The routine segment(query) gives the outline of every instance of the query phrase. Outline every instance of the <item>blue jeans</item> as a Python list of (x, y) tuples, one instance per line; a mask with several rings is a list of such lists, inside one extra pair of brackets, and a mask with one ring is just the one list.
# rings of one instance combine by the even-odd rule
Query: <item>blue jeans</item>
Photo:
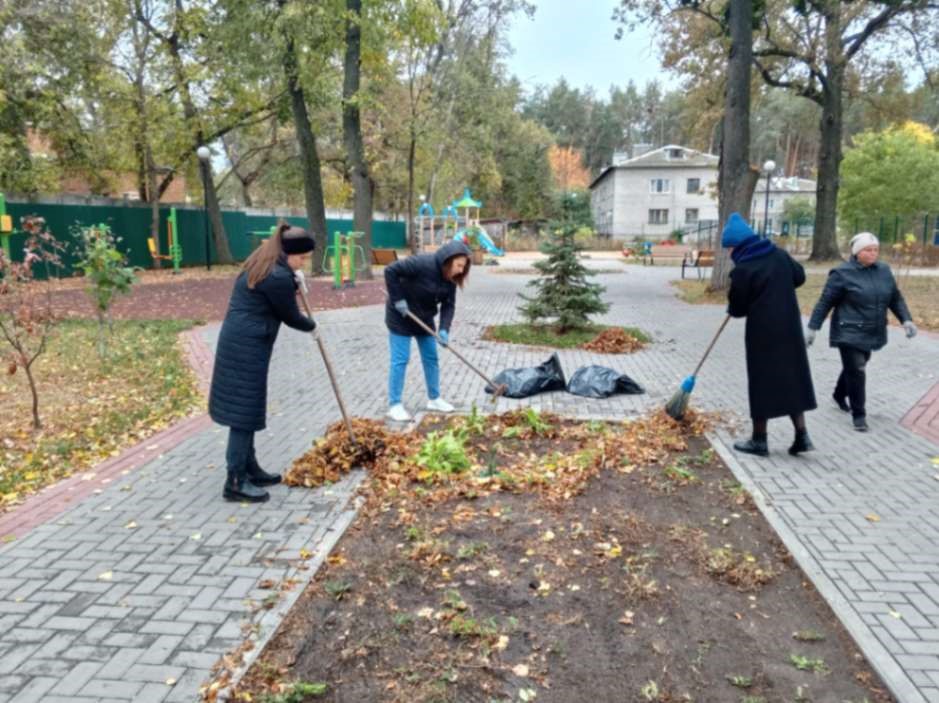
[[(389, 387), (389, 405), (400, 405), (404, 386), (406, 371), (410, 356), (411, 344), (411, 337), (389, 332), (390, 358)], [(429, 335), (415, 336), (421, 357), (428, 397), (433, 400), (439, 397), (439, 364), (435, 338)]]

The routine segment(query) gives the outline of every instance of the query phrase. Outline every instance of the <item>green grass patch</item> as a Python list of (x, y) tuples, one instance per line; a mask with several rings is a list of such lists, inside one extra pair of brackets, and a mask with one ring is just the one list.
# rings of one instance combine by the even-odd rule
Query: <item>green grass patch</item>
[(646, 343), (650, 342), (651, 338), (638, 328), (601, 325), (592, 325), (585, 327), (572, 329), (560, 334), (554, 326), (548, 325), (533, 325), (521, 323), (490, 326), (484, 333), (484, 338), (488, 340), (516, 344), (567, 349), (576, 348), (583, 344), (591, 341), (601, 332), (608, 329), (622, 329), (630, 336), (641, 342)]
[(33, 367), (39, 391), (39, 411), (44, 428), (34, 432), (31, 427), (31, 399), (24, 372), (0, 376), (0, 407), (5, 408), (0, 422), (0, 502), (7, 505), (41, 488), (94, 465), (139, 442), (189, 413), (202, 402), (195, 378), (178, 343), (178, 334), (196, 324), (191, 321), (115, 321), (107, 358), (101, 361), (95, 351), (97, 322), (70, 319), (59, 324), (50, 339), (48, 350)]

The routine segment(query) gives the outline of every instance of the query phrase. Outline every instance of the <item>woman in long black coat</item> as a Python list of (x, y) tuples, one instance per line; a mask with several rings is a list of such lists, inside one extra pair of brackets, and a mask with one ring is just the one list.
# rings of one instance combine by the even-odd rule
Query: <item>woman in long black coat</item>
[(915, 336), (917, 331), (906, 303), (887, 264), (879, 261), (879, 241), (873, 233), (863, 232), (851, 239), (851, 259), (831, 271), (822, 294), (814, 309), (808, 325), (807, 343), (811, 345), (830, 310), (834, 309), (830, 331), (830, 346), (838, 348), (842, 361), (842, 370), (833, 393), (834, 400), (843, 411), (851, 412), (854, 428), (862, 432), (868, 431), (866, 416), (866, 365), (872, 353), (887, 344), (887, 310), (891, 311), (903, 325), (908, 338)]
[(795, 429), (795, 438), (788, 452), (793, 455), (814, 449), (806, 429), (804, 412), (817, 408), (802, 328), (801, 316), (795, 290), (805, 282), (805, 274), (802, 266), (770, 241), (758, 238), (738, 213), (732, 213), (722, 235), (722, 245), (733, 249), (731, 256), (735, 265), (730, 275), (731, 285), (728, 295), (728, 314), (734, 317), (746, 317), (745, 342), (750, 413), (754, 428), (751, 439), (733, 444), (736, 450), (761, 456), (768, 455), (767, 426), (770, 418), (790, 416)]
[(298, 278), (314, 247), (314, 239), (304, 230), (281, 221), (273, 235), (247, 259), (235, 283), (228, 310), (219, 335), (209, 399), (209, 414), (215, 422), (230, 428), (226, 459), (228, 472), (222, 496), (229, 501), (264, 502), (270, 497), (263, 488), (280, 482), (281, 476), (264, 471), (258, 464), (254, 447), (254, 433), (266, 427), (267, 385), (269, 363), (281, 323), (302, 331), (314, 331), (315, 322), (300, 312), (296, 298)]

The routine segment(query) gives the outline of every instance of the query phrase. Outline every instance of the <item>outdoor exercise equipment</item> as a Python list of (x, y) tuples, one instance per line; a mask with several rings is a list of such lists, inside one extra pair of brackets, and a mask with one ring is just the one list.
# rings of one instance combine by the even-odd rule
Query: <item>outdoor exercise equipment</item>
[(322, 271), (333, 274), (333, 289), (339, 289), (345, 286), (354, 287), (357, 270), (368, 266), (363, 247), (356, 241), (365, 236), (363, 232), (352, 231), (345, 233), (337, 232), (333, 233), (333, 244), (327, 246), (323, 256)]
[(157, 252), (156, 243), (153, 237), (148, 238), (148, 248), (152, 259), (157, 260), (166, 260), (172, 262), (174, 275), (179, 273), (182, 256), (182, 250), (178, 235), (177, 212), (175, 207), (170, 210), (167, 220), (167, 230), (168, 254), (160, 254)]
[(11, 254), (10, 239), (14, 231), (12, 223), (12, 218), (6, 211), (6, 203), (4, 194), (0, 192), (0, 244), (7, 260), (11, 260)]

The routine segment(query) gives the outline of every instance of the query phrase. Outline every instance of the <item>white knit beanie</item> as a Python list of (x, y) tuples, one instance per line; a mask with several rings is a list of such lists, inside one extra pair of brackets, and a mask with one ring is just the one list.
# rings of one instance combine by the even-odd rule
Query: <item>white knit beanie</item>
[(851, 251), (852, 255), (855, 256), (863, 249), (869, 246), (875, 245), (879, 246), (879, 240), (875, 235), (869, 232), (861, 232), (853, 237), (850, 241)]

